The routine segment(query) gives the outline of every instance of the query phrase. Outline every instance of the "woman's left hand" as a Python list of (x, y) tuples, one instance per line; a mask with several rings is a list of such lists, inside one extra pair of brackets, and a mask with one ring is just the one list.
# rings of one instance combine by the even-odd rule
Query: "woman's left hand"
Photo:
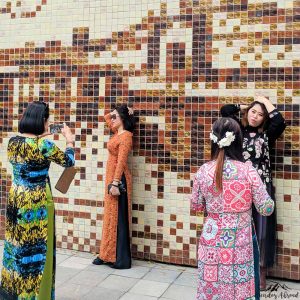
[(275, 107), (268, 98), (265, 97), (261, 95), (257, 95), (255, 98), (255, 101), (257, 101), (263, 104), (266, 108), (269, 114), (270, 113), (275, 109)]
[(112, 186), (110, 190), (110, 194), (113, 196), (119, 196), (120, 194), (119, 188), (118, 188), (114, 186)]
[(271, 101), (267, 98), (261, 95), (257, 95), (255, 98), (255, 101), (257, 101), (263, 104), (268, 103), (266, 102), (270, 102)]
[(129, 107), (128, 108), (128, 113), (129, 115), (133, 115), (134, 113), (134, 112), (133, 108)]

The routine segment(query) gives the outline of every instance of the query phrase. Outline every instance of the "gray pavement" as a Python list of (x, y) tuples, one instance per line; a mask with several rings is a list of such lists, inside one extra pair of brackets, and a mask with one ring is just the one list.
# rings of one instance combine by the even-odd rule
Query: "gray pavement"
[[(92, 254), (61, 249), (57, 249), (56, 295), (56, 300), (75, 300), (79, 299), (92, 300), (153, 300), (157, 299), (166, 300), (196, 300), (197, 274), (197, 269), (195, 268), (170, 265), (137, 260), (133, 260), (133, 267), (128, 270), (114, 270), (107, 266), (95, 266), (91, 263), (94, 257)], [(290, 297), (289, 299), (300, 299), (300, 284), (293, 282), (275, 281), (281, 284), (279, 289), (285, 284), (290, 294), (299, 292), (299, 298)], [(262, 299), (276, 299), (275, 294), (280, 292), (280, 290), (273, 295), (262, 294)], [(0, 270), (2, 266), (3, 241), (0, 241)], [(269, 284), (274, 284), (271, 280)]]

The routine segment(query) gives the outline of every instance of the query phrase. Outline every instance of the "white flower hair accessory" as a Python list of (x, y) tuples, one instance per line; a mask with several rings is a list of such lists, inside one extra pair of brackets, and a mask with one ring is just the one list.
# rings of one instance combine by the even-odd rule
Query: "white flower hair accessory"
[(212, 132), (210, 134), (210, 140), (214, 142), (215, 143), (219, 142), (218, 141), (218, 139), (216, 135)]
[(218, 144), (219, 148), (223, 148), (231, 145), (231, 143), (235, 140), (235, 136), (233, 132), (229, 132), (227, 131), (224, 138), (223, 138), (219, 141), (218, 142), (218, 138), (212, 131), (210, 134), (210, 138), (213, 142)]

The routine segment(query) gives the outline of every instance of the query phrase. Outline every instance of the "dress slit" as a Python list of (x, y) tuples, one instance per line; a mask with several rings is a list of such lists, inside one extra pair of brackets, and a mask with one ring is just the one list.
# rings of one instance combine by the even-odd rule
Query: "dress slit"
[(126, 189), (126, 193), (122, 194), (118, 197), (118, 215), (117, 236), (117, 240), (116, 259), (115, 266), (118, 268), (131, 268), (131, 256), (130, 243), (129, 230), (128, 207), (127, 189), (125, 176), (124, 173), (121, 180)]

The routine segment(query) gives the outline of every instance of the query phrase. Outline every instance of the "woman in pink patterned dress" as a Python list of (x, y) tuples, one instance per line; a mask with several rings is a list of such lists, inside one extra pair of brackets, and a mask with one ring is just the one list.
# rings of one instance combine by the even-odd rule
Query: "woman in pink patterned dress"
[(259, 281), (259, 273), (256, 269), (258, 257), (254, 263), (254, 256), (252, 226), (252, 202), (259, 214), (266, 215), (272, 214), (274, 207), (274, 203), (267, 192), (257, 172), (250, 162), (244, 164), (242, 154), (242, 135), (239, 124), (231, 118), (221, 118), (214, 123), (210, 137), (212, 141), (212, 160), (201, 166), (194, 179), (191, 203), (193, 209), (205, 212), (205, 220), (199, 242), (198, 255), (198, 284), (197, 299), (218, 300), (228, 299), (233, 300), (259, 299), (259, 292), (256, 288)]

